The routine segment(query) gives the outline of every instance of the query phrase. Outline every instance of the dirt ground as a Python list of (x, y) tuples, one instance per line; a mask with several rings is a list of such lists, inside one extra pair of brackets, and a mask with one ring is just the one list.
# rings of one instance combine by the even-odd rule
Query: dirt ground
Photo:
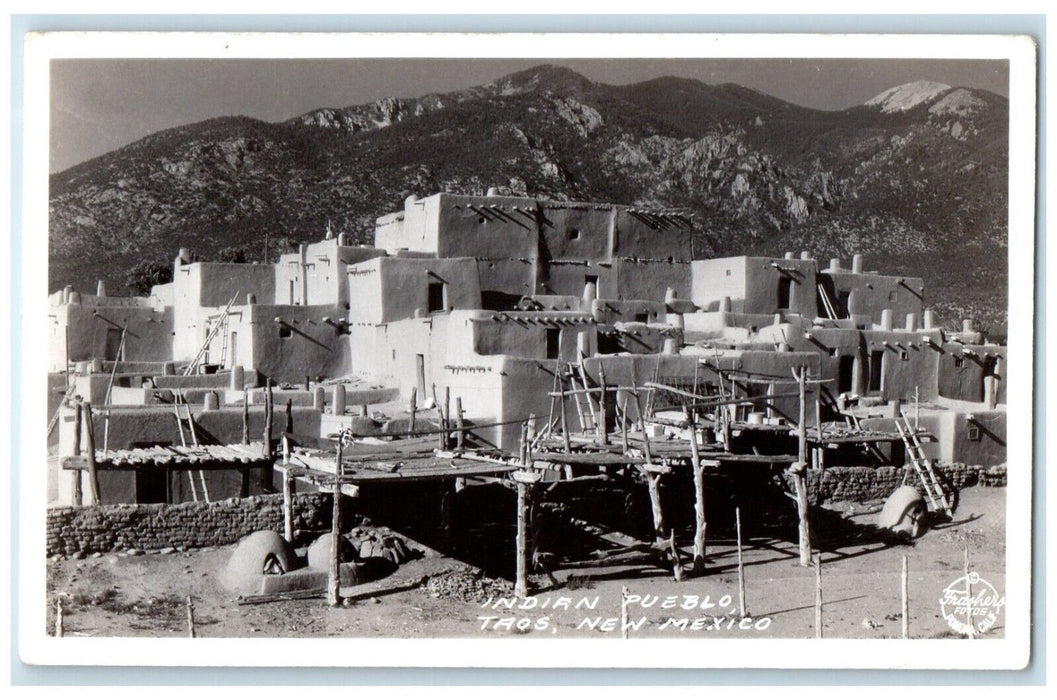
[[(410, 590), (366, 596), (344, 607), (330, 608), (322, 598), (241, 606), (219, 583), (220, 573), (235, 546), (166, 554), (114, 554), (48, 562), (49, 633), (53, 630), (56, 596), (64, 595), (64, 631), (69, 636), (187, 636), (187, 595), (192, 597), (198, 637), (445, 637), (525, 635), (552, 637), (620, 636), (622, 587), (628, 588), (629, 637), (717, 636), (732, 637), (805, 638), (815, 637), (815, 571), (798, 565), (797, 546), (791, 538), (758, 537), (746, 543), (744, 554), (748, 622), (739, 617), (736, 543), (730, 540), (709, 540), (706, 574), (676, 582), (668, 571), (647, 566), (555, 570), (556, 586), (542, 576), (534, 577), (535, 595), (517, 604), (510, 596), (510, 581), (489, 577), (469, 565), (435, 552), (405, 564), (388, 579), (396, 589), (409, 582), (426, 582)], [(822, 543), (823, 636), (842, 638), (896, 638), (901, 635), (900, 584), (903, 554), (909, 559), (910, 634), (916, 638), (957, 637), (941, 614), (940, 600), (946, 587), (962, 577), (964, 548), (968, 543), (972, 570), (1004, 596), (1005, 580), (1005, 489), (976, 487), (963, 491), (953, 522), (936, 526), (911, 544), (893, 544), (846, 535), (873, 522), (875, 509), (856, 504), (830, 507), (815, 519), (841, 525), (818, 525), (830, 541)], [(1002, 610), (986, 637), (1005, 633)], [(679, 542), (684, 558), (688, 560), (690, 542)]]

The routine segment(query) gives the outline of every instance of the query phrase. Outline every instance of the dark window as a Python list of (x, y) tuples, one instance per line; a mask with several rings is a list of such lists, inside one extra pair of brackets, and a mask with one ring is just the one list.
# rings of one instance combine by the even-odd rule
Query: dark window
[(585, 284), (594, 284), (596, 289), (596, 294), (597, 296), (598, 284), (599, 279), (597, 275), (585, 275)]
[(279, 337), (285, 339), (292, 337), (292, 328), (288, 325), (284, 323), (278, 324), (278, 329)]
[(428, 284), (428, 312), (431, 313), (445, 311), (444, 295), (444, 284), (439, 282), (432, 282)]
[(869, 391), (880, 391), (882, 387), (884, 351), (872, 351), (870, 357), (870, 370)]
[(854, 365), (854, 356), (841, 356), (839, 360), (838, 379), (838, 392), (851, 392), (853, 387)]
[(778, 293), (777, 303), (779, 309), (789, 309), (791, 301), (793, 279), (787, 275), (782, 275), (779, 280), (777, 293)]
[(634, 315), (634, 321), (638, 323), (649, 323), (649, 312), (639, 312)]
[(973, 423), (969, 422), (967, 425), (967, 434), (968, 440), (973, 441), (981, 441), (981, 430), (979, 426)]
[(963, 358), (959, 356), (954, 356), (953, 361), (955, 368), (962, 368), (964, 363)]
[(580, 230), (577, 228), (570, 228), (568, 232), (568, 236), (569, 240), (578, 240), (580, 237)]
[(115, 328), (108, 328), (106, 332), (105, 347), (105, 352), (104, 356), (107, 361), (115, 361), (123, 359), (119, 355), (124, 353), (121, 347), (121, 342), (122, 330)]
[(908, 361), (909, 357), (909, 353), (905, 350), (901, 350), (900, 353), (900, 359), (904, 361)]
[(169, 499), (168, 491), (169, 481), (169, 471), (164, 469), (151, 468), (136, 470), (135, 475), (135, 502), (143, 504), (156, 503), (167, 503)]
[(549, 359), (555, 359), (559, 358), (560, 348), (560, 329), (554, 328), (546, 328), (546, 357)]

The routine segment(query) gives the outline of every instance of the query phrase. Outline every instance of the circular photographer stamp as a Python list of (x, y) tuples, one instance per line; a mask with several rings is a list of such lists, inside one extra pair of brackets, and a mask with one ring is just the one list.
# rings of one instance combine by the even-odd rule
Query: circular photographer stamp
[(1005, 605), (1006, 599), (987, 581), (974, 572), (969, 573), (957, 579), (946, 587), (940, 600), (941, 614), (951, 629), (960, 634), (969, 635), (981, 635), (993, 627), (1001, 610)]

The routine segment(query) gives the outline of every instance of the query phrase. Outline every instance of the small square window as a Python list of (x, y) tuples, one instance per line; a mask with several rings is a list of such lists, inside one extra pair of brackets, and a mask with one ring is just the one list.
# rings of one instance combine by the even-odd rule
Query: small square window
[(959, 368), (963, 367), (963, 358), (959, 356), (955, 356), (953, 359), (954, 366), (955, 368)]
[(973, 441), (981, 441), (981, 430), (979, 426), (973, 423), (967, 423), (967, 436), (968, 440)]
[(729, 277), (733, 274), (732, 273), (731, 269), (726, 269), (726, 271), (725, 272), (727, 277)]
[(900, 359), (904, 361), (908, 361), (909, 357), (909, 353), (905, 350), (901, 350), (900, 353)]
[(283, 339), (287, 339), (292, 337), (292, 329), (288, 324), (282, 323), (284, 324), (279, 324), (278, 329), (279, 337)]
[(578, 240), (580, 237), (580, 230), (577, 228), (570, 228), (568, 232), (568, 240)]
[(840, 355), (839, 348), (831, 348), (830, 351), (830, 356), (833, 357), (839, 357)]
[(890, 291), (889, 296), (889, 301), (897, 301), (899, 297), (899, 293), (898, 292), (893, 290), (894, 291)]

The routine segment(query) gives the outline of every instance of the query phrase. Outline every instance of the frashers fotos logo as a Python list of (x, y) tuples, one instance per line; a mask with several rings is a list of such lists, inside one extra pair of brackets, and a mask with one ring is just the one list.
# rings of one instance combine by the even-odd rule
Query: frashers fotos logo
[(1006, 601), (989, 582), (983, 579), (975, 571), (957, 579), (946, 587), (940, 600), (941, 613), (951, 629), (960, 634), (975, 636), (987, 632), (996, 622), (1000, 611), (1005, 605)]

